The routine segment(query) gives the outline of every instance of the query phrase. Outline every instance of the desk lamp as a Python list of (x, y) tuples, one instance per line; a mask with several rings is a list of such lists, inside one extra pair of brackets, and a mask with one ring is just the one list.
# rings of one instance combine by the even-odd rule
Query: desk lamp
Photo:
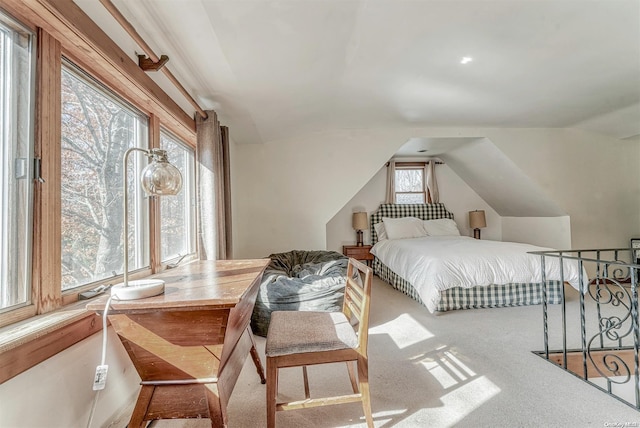
[(127, 164), (129, 155), (135, 151), (141, 152), (150, 159), (150, 163), (141, 171), (141, 184), (144, 190), (152, 196), (176, 195), (182, 188), (182, 177), (178, 169), (168, 162), (166, 150), (158, 149), (144, 149), (135, 147), (128, 149), (125, 153), (123, 161), (124, 188), (123, 205), (124, 222), (123, 227), (123, 283), (112, 286), (111, 293), (115, 299), (124, 300), (134, 300), (164, 294), (164, 281), (156, 279), (148, 279), (128, 281), (128, 272), (129, 252), (128, 245), (128, 171)]

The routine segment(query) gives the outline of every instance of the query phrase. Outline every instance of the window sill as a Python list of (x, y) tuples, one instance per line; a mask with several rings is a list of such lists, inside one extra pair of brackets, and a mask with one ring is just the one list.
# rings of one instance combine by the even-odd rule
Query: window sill
[(52, 312), (38, 316), (4, 327), (0, 329), (0, 384), (25, 371), (102, 329), (101, 319), (94, 312), (86, 310), (85, 307), (88, 301), (81, 301)]

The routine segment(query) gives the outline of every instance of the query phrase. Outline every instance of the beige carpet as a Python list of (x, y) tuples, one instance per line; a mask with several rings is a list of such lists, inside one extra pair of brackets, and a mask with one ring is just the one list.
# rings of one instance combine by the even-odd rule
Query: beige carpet
[[(542, 322), (542, 309), (538, 306), (511, 308), (454, 311), (436, 316), (375, 277), (372, 298), (369, 355), (373, 414), (376, 427), (564, 427), (640, 426), (640, 413), (535, 355), (530, 351), (543, 349)], [(229, 404), (229, 424), (231, 428), (265, 426), (265, 386), (261, 385), (252, 362), (247, 360)], [(357, 403), (291, 412), (278, 412), (277, 427), (364, 427), (361, 407)], [(350, 391), (345, 366), (310, 367), (311, 394), (318, 395), (330, 390)], [(281, 371), (281, 393), (287, 398), (303, 398), (302, 376), (300, 368)], [(152, 426), (160, 428), (210, 427), (209, 420), (155, 421)], [(264, 338), (257, 337), (258, 347), (264, 360)], [(568, 304), (571, 310), (575, 310), (577, 297), (573, 293)], [(553, 307), (555, 318), (560, 308)]]

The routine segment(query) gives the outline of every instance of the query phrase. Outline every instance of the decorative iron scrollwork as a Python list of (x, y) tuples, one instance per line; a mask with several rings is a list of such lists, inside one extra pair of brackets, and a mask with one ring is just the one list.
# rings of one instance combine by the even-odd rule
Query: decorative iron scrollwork
[[(541, 256), (541, 266), (544, 270), (544, 257), (553, 257), (575, 261), (583, 270), (581, 278), (587, 274), (590, 279), (588, 288), (575, 287), (579, 292), (579, 336), (574, 335), (574, 327), (568, 321), (575, 306), (565, 298), (561, 311), (562, 349), (550, 350), (549, 342), (550, 332), (554, 333), (547, 312), (551, 310), (545, 306), (543, 315), (544, 351), (538, 352), (541, 356), (578, 376), (588, 383), (640, 410), (640, 332), (638, 284), (640, 280), (640, 245), (630, 248), (531, 252)], [(569, 344), (579, 340), (579, 348), (570, 349)]]
[[(632, 298), (629, 283), (623, 282), (629, 279), (630, 275), (622, 275), (622, 269), (617, 268), (610, 271), (613, 275), (609, 277), (598, 277), (590, 282), (596, 287), (589, 287), (589, 294), (597, 305), (598, 323), (599, 331), (589, 339), (587, 349), (587, 357), (597, 372), (603, 377), (607, 378), (611, 383), (622, 384), (628, 383), (631, 378), (633, 371), (625, 361), (613, 352), (602, 353), (603, 337), (612, 342), (610, 346), (619, 347), (623, 346), (625, 337), (633, 339), (632, 304)], [(604, 313), (613, 308), (615, 313)]]

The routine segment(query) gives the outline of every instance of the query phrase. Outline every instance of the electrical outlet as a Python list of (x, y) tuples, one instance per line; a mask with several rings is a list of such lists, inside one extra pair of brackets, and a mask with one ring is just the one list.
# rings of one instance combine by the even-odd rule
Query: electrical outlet
[(108, 365), (100, 365), (96, 367), (96, 370), (93, 385), (93, 390), (101, 390), (105, 388), (106, 382), (107, 377)]

